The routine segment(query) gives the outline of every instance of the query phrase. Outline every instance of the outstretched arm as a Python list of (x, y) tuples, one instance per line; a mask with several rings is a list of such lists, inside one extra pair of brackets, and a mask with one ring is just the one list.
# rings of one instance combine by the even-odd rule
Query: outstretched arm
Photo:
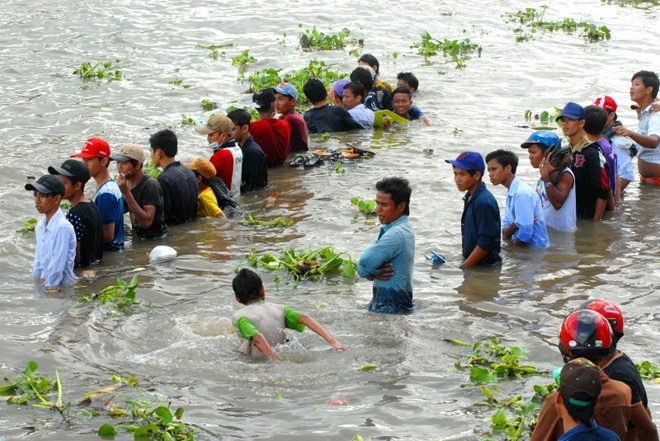
[(262, 333), (258, 333), (252, 337), (252, 342), (263, 355), (272, 360), (276, 360), (277, 357), (275, 352)]
[(325, 328), (312, 318), (304, 314), (301, 314), (298, 319), (299, 323), (305, 326), (316, 333), (323, 338), (336, 350), (343, 350), (346, 348), (338, 342)]

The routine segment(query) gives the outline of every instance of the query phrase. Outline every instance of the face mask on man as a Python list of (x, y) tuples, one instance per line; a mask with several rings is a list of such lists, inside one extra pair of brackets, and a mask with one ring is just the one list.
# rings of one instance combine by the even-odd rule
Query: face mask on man
[(220, 146), (218, 142), (217, 141), (213, 141), (215, 142), (209, 144), (209, 147), (214, 151), (216, 151)]

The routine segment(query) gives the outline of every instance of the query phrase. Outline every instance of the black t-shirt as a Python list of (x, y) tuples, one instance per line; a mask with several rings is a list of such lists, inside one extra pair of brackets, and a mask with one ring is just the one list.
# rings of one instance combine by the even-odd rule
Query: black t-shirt
[(241, 192), (246, 192), (256, 190), (263, 188), (268, 185), (267, 164), (267, 158), (260, 146), (254, 140), (251, 136), (240, 146), (243, 154)]
[(338, 106), (323, 105), (322, 107), (309, 109), (304, 115), (304, 118), (310, 133), (317, 133), (334, 132), (354, 130), (363, 128), (358, 122), (354, 120), (347, 110), (342, 107)]
[(607, 366), (602, 370), (612, 379), (626, 383), (630, 387), (632, 394), (632, 404), (635, 404), (641, 401), (645, 408), (648, 408), (648, 400), (645, 388), (641, 377), (634, 363), (626, 354), (621, 352), (621, 356), (615, 359)]
[[(156, 210), (152, 224), (148, 229), (142, 228), (133, 213), (131, 213), (131, 219), (133, 230), (138, 237), (143, 238), (150, 238), (161, 237), (166, 234), (166, 230), (163, 211), (163, 195), (161, 186), (155, 179), (145, 174), (140, 182), (131, 190), (132, 195), (140, 207), (144, 208), (147, 205), (152, 205), (156, 207)], [(125, 211), (128, 211), (128, 204), (124, 203)]]
[(81, 202), (70, 208), (66, 216), (67, 220), (73, 225), (77, 241), (80, 245), (80, 261), (74, 266), (79, 267), (86, 267), (98, 261), (102, 258), (103, 244), (103, 225), (99, 210), (93, 202)]
[(576, 214), (578, 218), (593, 219), (596, 209), (597, 198), (607, 200), (609, 195), (609, 180), (606, 169), (601, 165), (600, 152), (597, 142), (592, 142), (585, 145), (580, 152), (573, 152), (574, 159), (571, 168), (575, 177), (576, 201)]
[(198, 186), (196, 177), (193, 171), (184, 166), (180, 162), (176, 161), (167, 166), (158, 178), (158, 182), (162, 188), (163, 200), (164, 217), (166, 225), (174, 225), (188, 222), (196, 217), (198, 198)]

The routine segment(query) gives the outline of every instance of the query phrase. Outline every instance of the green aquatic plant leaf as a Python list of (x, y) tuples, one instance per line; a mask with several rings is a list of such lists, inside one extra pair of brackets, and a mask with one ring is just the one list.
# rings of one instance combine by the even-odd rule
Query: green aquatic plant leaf
[(378, 366), (374, 364), (370, 364), (368, 363), (356, 369), (360, 371), (369, 371), (373, 370), (378, 369)]
[(33, 233), (35, 232), (38, 221), (36, 218), (31, 218), (24, 222), (23, 227), (15, 231), (18, 233), (24, 234)]
[(283, 216), (274, 218), (270, 220), (265, 220), (259, 216), (255, 216), (251, 213), (249, 213), (246, 218), (240, 221), (241, 224), (249, 226), (257, 226), (269, 228), (276, 228), (274, 227), (284, 228), (289, 227), (295, 224), (295, 221), (288, 217)]
[(112, 437), (116, 436), (118, 432), (116, 428), (113, 425), (106, 423), (102, 425), (101, 425), (97, 431), (98, 436), (103, 437)]

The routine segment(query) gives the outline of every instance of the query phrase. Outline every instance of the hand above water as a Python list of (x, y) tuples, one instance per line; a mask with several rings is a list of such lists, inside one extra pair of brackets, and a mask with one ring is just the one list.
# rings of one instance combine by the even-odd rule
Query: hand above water
[(389, 280), (394, 274), (394, 268), (391, 262), (384, 262), (379, 268), (378, 274), (374, 275), (374, 279), (383, 280)]

